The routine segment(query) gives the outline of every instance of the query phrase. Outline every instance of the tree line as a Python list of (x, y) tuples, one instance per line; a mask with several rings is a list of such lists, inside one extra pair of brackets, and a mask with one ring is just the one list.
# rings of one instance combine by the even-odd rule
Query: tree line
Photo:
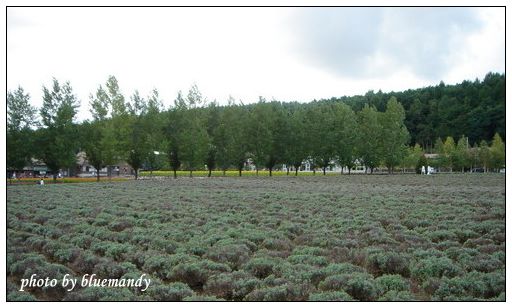
[[(485, 137), (470, 147), (471, 138), (460, 135), (457, 144), (451, 136), (437, 135), (430, 150), (441, 155), (431, 162), (425, 161), (425, 144), (418, 143), (421, 134), (413, 134), (408, 127), (410, 120), (400, 99), (415, 89), (393, 95), (385, 94), (386, 102), (369, 101), (360, 106), (360, 99), (356, 97), (317, 101), (307, 104), (267, 101), (261, 97), (257, 103), (245, 105), (230, 97), (226, 105), (207, 101), (194, 84), (185, 96), (180, 90), (171, 107), (165, 108), (156, 89), (144, 98), (137, 90), (127, 99), (121, 92), (116, 78), (112, 76), (88, 98), (92, 119), (78, 124), (75, 119), (80, 104), (69, 82), (61, 83), (54, 78), (50, 88), (43, 86), (42, 107), (38, 110), (31, 105), (29, 96), (21, 87), (7, 94), (8, 117), (7, 130), (7, 166), (12, 170), (20, 170), (34, 158), (41, 159), (55, 176), (61, 169), (75, 167), (77, 153), (84, 150), (89, 163), (97, 170), (107, 167), (110, 175), (112, 166), (124, 160), (135, 170), (136, 179), (140, 169), (152, 171), (162, 169), (173, 170), (175, 178), (177, 170), (200, 171), (206, 167), (209, 171), (235, 169), (241, 174), (250, 159), (258, 172), (264, 168), (270, 173), (280, 164), (295, 168), (295, 174), (306, 160), (314, 170), (319, 169), (324, 173), (335, 163), (350, 170), (358, 163), (364, 165), (370, 173), (382, 165), (391, 173), (397, 168), (405, 169), (416, 168), (422, 163), (452, 170), (464, 170), (477, 167), (487, 170), (500, 169), (504, 164), (504, 145), (497, 128), (493, 132), (491, 146)], [(475, 132), (469, 129), (467, 136), (488, 136), (489, 132)], [(484, 81), (502, 76), (490, 74)], [(442, 99), (452, 99), (449, 95), (447, 90)], [(486, 115), (476, 113), (475, 117)]]
[(482, 80), (477, 79), (473, 81), (466, 80), (458, 84), (452, 85), (447, 85), (442, 81), (437, 85), (397, 92), (391, 92), (387, 93), (370, 91), (365, 94), (348, 97), (332, 98), (318, 102), (338, 102), (342, 101), (352, 107), (355, 111), (359, 111), (367, 104), (374, 106), (380, 111), (385, 110), (386, 103), (393, 95), (403, 106), (406, 113), (405, 123), (411, 136), (410, 145), (418, 143), (428, 152), (433, 151), (437, 138), (445, 139), (450, 136), (457, 140), (463, 135), (468, 138), (470, 145), (483, 140), (490, 142), (497, 132), (504, 140), (506, 138), (505, 119), (505, 75), (503, 74), (489, 72)]

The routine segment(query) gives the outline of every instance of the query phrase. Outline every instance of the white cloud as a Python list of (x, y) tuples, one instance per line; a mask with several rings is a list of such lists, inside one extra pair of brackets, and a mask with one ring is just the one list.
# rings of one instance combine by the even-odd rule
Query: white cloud
[[(389, 91), (423, 86), (433, 83), (430, 79), (408, 68), (422, 64), (397, 65), (397, 57), (389, 57), (396, 47), (397, 55), (408, 41), (415, 38), (414, 32), (402, 32), (402, 36), (395, 35), (393, 48), (381, 49), (370, 58), (348, 59), (355, 69), (369, 61), (371, 70), (388, 70), (388, 74), (366, 74), (365, 78), (337, 74), (323, 62), (308, 61), (299, 56), (308, 48), (298, 48), (297, 43), (303, 40), (295, 26), (306, 21), (296, 19), (298, 10), (294, 8), (8, 8), (8, 89), (12, 90), (21, 84), (31, 95), (33, 105), (41, 106), (42, 84), (50, 85), (52, 76), (61, 81), (69, 80), (82, 103), (80, 119), (88, 118), (88, 96), (113, 73), (119, 81), (121, 89), (128, 99), (136, 88), (145, 96), (154, 86), (158, 89), (166, 105), (172, 104), (178, 90), (186, 91), (195, 82), (206, 97), (225, 103), (229, 94), (248, 103), (257, 101), (259, 95), (270, 99), (306, 101), (335, 96), (362, 94), (371, 89)], [(441, 77), (447, 83), (484, 76), (487, 71), (504, 71), (504, 8), (478, 9), (483, 26), (467, 35), (462, 31), (456, 52), (442, 55), (451, 65)], [(357, 45), (361, 53), (374, 49), (373, 45), (362, 45), (366, 41), (359, 32), (340, 39), (342, 43), (348, 40)], [(317, 25), (314, 39), (333, 39), (333, 33)], [(433, 30), (433, 37), (439, 37), (440, 26), (432, 29), (421, 29), (427, 39)], [(329, 51), (330, 56), (347, 57), (351, 54), (343, 49)], [(368, 28), (368, 36), (378, 37), (378, 33)], [(370, 21), (354, 20), (361, 26)], [(309, 9), (308, 14), (315, 14), (319, 9)], [(376, 10), (361, 8), (362, 13)], [(371, 44), (384, 44), (377, 40)], [(422, 57), (430, 51), (425, 50)]]

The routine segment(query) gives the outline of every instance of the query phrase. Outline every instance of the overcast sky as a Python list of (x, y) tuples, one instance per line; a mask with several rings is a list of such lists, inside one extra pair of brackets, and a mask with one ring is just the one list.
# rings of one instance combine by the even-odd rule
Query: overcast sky
[(269, 99), (305, 102), (315, 99), (361, 94), (371, 90), (395, 91), (438, 84), (442, 80), (446, 83), (457, 83), (467, 79), (483, 78), (488, 71), (505, 72), (505, 8), (7, 8), (7, 80), (8, 90), (13, 90), (20, 85), (31, 95), (31, 104), (41, 106), (42, 85), (51, 86), (52, 76), (61, 81), (69, 80), (82, 105), (79, 119), (89, 118), (89, 95), (111, 75), (115, 75), (126, 98), (136, 89), (146, 97), (154, 87), (158, 89), (166, 107), (171, 104), (179, 89), (186, 93), (194, 82), (207, 99), (225, 103), (230, 95), (246, 103), (257, 102), (259, 95)]

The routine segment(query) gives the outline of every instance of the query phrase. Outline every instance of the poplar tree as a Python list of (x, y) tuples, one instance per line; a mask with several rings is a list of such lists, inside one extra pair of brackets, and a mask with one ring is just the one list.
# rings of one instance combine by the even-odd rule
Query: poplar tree
[(360, 157), (362, 163), (373, 173), (374, 168), (378, 166), (380, 162), (380, 158), (382, 157), (381, 150), (381, 139), (382, 125), (380, 124), (379, 117), (377, 110), (372, 106), (365, 105), (362, 110), (358, 114), (358, 121), (359, 133), (357, 145), (358, 156)]
[(335, 106), (333, 114), (334, 114), (335, 128), (333, 132), (336, 144), (336, 149), (335, 151), (338, 162), (341, 168), (341, 173), (343, 173), (343, 168), (347, 167), (349, 175), (354, 166), (356, 158), (356, 145), (358, 134), (357, 123), (355, 114), (353, 110), (345, 104), (342, 103)]
[(35, 116), (37, 111), (29, 102), (30, 98), (29, 94), (24, 92), (23, 88), (20, 86), (13, 92), (8, 92), (7, 97), (7, 167), (13, 170), (22, 170), (26, 165), (31, 163), (31, 159), (34, 151), (33, 146), (33, 133), (32, 126), (36, 124)]
[(380, 119), (382, 130), (380, 143), (382, 144), (381, 154), (382, 152), (382, 159), (385, 165), (388, 169), (388, 173), (392, 173), (395, 167), (399, 165), (406, 153), (407, 143), (409, 140), (409, 133), (404, 123), (405, 119), (405, 110), (395, 97), (391, 97), (387, 103), (386, 110), (385, 112), (380, 114)]
[(490, 149), (491, 159), (491, 168), (495, 169), (497, 171), (502, 168), (505, 164), (505, 145), (502, 140), (500, 134), (496, 133), (493, 138)]
[(65, 83), (61, 86), (58, 81), (54, 78), (51, 90), (43, 86), (43, 104), (40, 109), (40, 113), (42, 121), (43, 130), (39, 136), (38, 145), (38, 155), (44, 162), (52, 173), (55, 182), (58, 173), (61, 168), (71, 168), (75, 166), (78, 147), (77, 129), (73, 121), (79, 107), (79, 103), (73, 92), (69, 81)]
[(445, 141), (443, 145), (443, 158), (445, 167), (449, 168), (451, 173), (453, 170), (454, 165), (453, 164), (456, 147), (454, 139), (450, 136), (448, 136)]

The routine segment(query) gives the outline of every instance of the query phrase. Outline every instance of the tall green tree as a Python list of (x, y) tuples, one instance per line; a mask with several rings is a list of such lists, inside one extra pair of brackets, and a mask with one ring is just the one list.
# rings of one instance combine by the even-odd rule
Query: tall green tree
[(161, 111), (163, 110), (163, 103), (159, 96), (159, 92), (154, 88), (147, 100), (147, 107), (143, 118), (143, 122), (145, 129), (145, 133), (148, 150), (145, 163), (146, 169), (150, 170), (150, 174), (162, 166), (162, 153), (164, 150), (164, 137), (163, 133), (164, 123), (164, 115)]
[(23, 88), (21, 86), (13, 92), (8, 92), (7, 97), (7, 167), (12, 170), (22, 170), (26, 165), (30, 163), (33, 153), (33, 133), (32, 126), (36, 124), (36, 108), (30, 105), (30, 98), (29, 94), (24, 92)]
[(491, 159), (491, 168), (496, 169), (494, 170), (499, 171), (505, 164), (505, 145), (501, 137), (498, 133), (496, 133), (493, 138), (490, 149)]
[(197, 115), (198, 113), (196, 108), (194, 113), (189, 112), (181, 136), (181, 159), (184, 169), (189, 171), (191, 178), (193, 170), (200, 170), (204, 168), (210, 142), (203, 119)]
[(446, 168), (446, 160), (444, 154), (444, 144), (441, 138), (438, 137), (435, 142), (433, 152), (434, 150), (434, 154), (438, 154), (436, 158), (432, 160), (432, 164), (434, 167), (441, 168)]
[(229, 148), (233, 135), (231, 130), (230, 125), (232, 125), (235, 118), (231, 116), (234, 112), (234, 108), (230, 104), (230, 108), (224, 108), (221, 112), (217, 106), (215, 106), (216, 109), (217, 125), (211, 129), (211, 139), (214, 145), (213, 154), (210, 150), (208, 156), (215, 154), (215, 162), (219, 168), (223, 171), (223, 176), (232, 164), (234, 159), (230, 158)]
[[(113, 76), (109, 76), (106, 83), (107, 97), (110, 107), (112, 127), (115, 138), (114, 144), (115, 162), (116, 163), (120, 161), (127, 161), (131, 152), (130, 139), (130, 126), (132, 123), (130, 120), (129, 107), (125, 100), (124, 96), (121, 92), (117, 79)], [(109, 175), (111, 175), (112, 171), (110, 166), (109, 171)]]
[(120, 91), (117, 79), (113, 76), (109, 76), (104, 87), (100, 85), (97, 90), (95, 96), (90, 95), (90, 110), (94, 120), (103, 123), (95, 128), (102, 130), (101, 134), (96, 134), (103, 139), (97, 141), (103, 149), (104, 160), (104, 164), (107, 168), (107, 172), (110, 179), (112, 173), (112, 166), (123, 160), (127, 160), (130, 152), (129, 139), (130, 141), (130, 112), (140, 112), (136, 109), (141, 107), (136, 103), (145, 103), (139, 99), (137, 91), (132, 98), (136, 102), (132, 105), (126, 103), (123, 95)]
[(174, 106), (169, 109), (167, 122), (164, 129), (168, 161), (174, 175), (174, 178), (177, 178), (177, 170), (181, 167), (182, 145), (183, 134), (185, 129), (185, 125), (187, 105), (180, 90), (174, 102)]
[(450, 169), (450, 173), (451, 172), (453, 171), (454, 163), (454, 158), (456, 150), (456, 145), (454, 140), (452, 136), (448, 136), (445, 141), (443, 145), (443, 159), (444, 165), (445, 167)]
[(127, 119), (128, 138), (127, 147), (127, 162), (133, 169), (135, 173), (135, 179), (138, 179), (139, 169), (145, 166), (152, 172), (158, 161), (158, 156), (162, 141), (161, 134), (163, 127), (159, 114), (162, 104), (159, 98), (158, 92), (155, 88), (147, 100), (143, 99), (137, 91), (131, 96), (131, 103), (127, 104), (130, 111), (130, 115)]
[(250, 148), (252, 160), (256, 168), (257, 175), (259, 174), (259, 170), (265, 167), (268, 160), (275, 160), (272, 156), (272, 146), (273, 132), (275, 124), (271, 105), (260, 98), (260, 101), (252, 107), (248, 124), (252, 133), (251, 137), (251, 148)]
[(484, 170), (484, 173), (488, 171), (492, 164), (492, 160), (490, 148), (485, 140), (482, 140), (479, 147), (478, 152), (478, 156), (481, 164)]
[[(235, 167), (240, 177), (242, 176), (242, 172), (247, 162), (252, 143), (250, 123), (250, 116), (248, 110), (239, 105), (232, 104), (231, 107), (226, 109), (223, 114), (222, 121), (225, 131), (227, 132), (226, 137), (226, 149), (227, 159), (226, 163)], [(227, 166), (224, 162), (222, 166)]]
[(103, 146), (103, 141), (105, 130), (105, 123), (100, 121), (96, 121), (90, 122), (86, 121), (82, 123), (80, 128), (81, 140), (81, 148), (85, 151), (87, 160), (96, 170), (96, 174), (97, 182), (101, 181), (100, 180), (100, 170), (106, 166), (107, 154), (106, 150)]
[(206, 128), (207, 122), (206, 118), (198, 107), (203, 104), (203, 100), (202, 95), (197, 86), (194, 84), (189, 91), (187, 97), (187, 115), (184, 120), (184, 128), (181, 132), (180, 136), (181, 148), (181, 161), (184, 169), (189, 171), (191, 178), (193, 170), (199, 170), (204, 169), (205, 163), (209, 149), (210, 139)]
[(455, 150), (453, 154), (453, 167), (457, 170), (461, 170), (463, 173), (466, 167), (467, 169), (470, 165), (469, 148), (468, 140), (463, 134), (459, 139), (456, 146)]
[(50, 171), (52, 172), (54, 181), (56, 181), (56, 176), (61, 168), (71, 168), (75, 166), (76, 162), (76, 154), (79, 146), (77, 136), (77, 131), (75, 123), (73, 122), (79, 106), (79, 102), (73, 93), (72, 88), (68, 81), (61, 86), (58, 81), (54, 78), (51, 90), (43, 86), (43, 104), (40, 111), (43, 126), (43, 130), (38, 141), (39, 147), (39, 151), (38, 155), (45, 163)]
[(402, 166), (404, 173), (406, 168), (416, 168), (421, 157), (424, 156), (424, 152), (421, 146), (417, 142), (414, 147), (410, 147), (407, 149), (407, 153), (403, 159), (401, 165)]
[(129, 126), (129, 139), (127, 143), (128, 147), (127, 163), (133, 168), (135, 175), (135, 180), (139, 179), (138, 178), (138, 173), (143, 164), (147, 159), (149, 154), (148, 154), (151, 150), (147, 138), (148, 133), (148, 129), (146, 126), (148, 123), (144, 120), (143, 115), (138, 115), (130, 118)]
[(260, 102), (251, 109), (249, 126), (254, 134), (250, 137), (252, 148), (251, 146), (252, 157), (256, 167), (257, 173), (263, 167), (269, 171), (269, 176), (272, 176), (272, 172), (276, 164), (283, 162), (284, 158), (285, 145), (284, 140), (287, 136), (286, 117), (280, 102), (275, 102), (266, 103), (260, 97)]
[(220, 124), (221, 119), (220, 116), (220, 109), (215, 101), (210, 103), (206, 110), (206, 128), (209, 142), (205, 161), (208, 171), (208, 177), (211, 177), (212, 170), (216, 167), (219, 153), (225, 154), (225, 137), (223, 130), (217, 130), (217, 128)]
[(341, 168), (341, 172), (343, 173), (343, 168), (347, 167), (349, 175), (354, 165), (357, 157), (356, 150), (356, 146), (358, 130), (356, 116), (353, 110), (349, 108), (345, 103), (341, 103), (334, 106), (333, 114), (334, 116), (334, 129), (333, 134), (336, 147), (336, 154), (337, 160)]
[(478, 145), (477, 143), (473, 143), (475, 144), (469, 149), (468, 154), (469, 165), (471, 172), (473, 172), (475, 168), (482, 166), (481, 160), (479, 154), (480, 154)]
[[(287, 118), (287, 122), (289, 126), (288, 132), (289, 132), (286, 140), (285, 159), (285, 163), (289, 166), (293, 166), (295, 170), (295, 176), (298, 176), (298, 171), (302, 165), (303, 161), (308, 157), (308, 153), (307, 144), (306, 140), (307, 132), (305, 124), (305, 114), (303, 108), (297, 107), (294, 111), (290, 110)], [(287, 171), (289, 171), (289, 167)]]
[(333, 105), (322, 104), (313, 109), (311, 114), (312, 118), (312, 128), (314, 131), (314, 136), (311, 144), (312, 148), (311, 153), (315, 164), (322, 168), (323, 174), (325, 176), (327, 168), (331, 166), (336, 157), (338, 148), (338, 139), (336, 135), (337, 127), (335, 109)]
[(379, 165), (382, 155), (381, 138), (382, 126), (379, 120), (379, 115), (376, 109), (366, 104), (358, 114), (358, 123), (359, 131), (357, 144), (356, 144), (358, 155), (365, 166), (372, 173), (375, 168)]
[(291, 128), (288, 123), (288, 118), (286, 113), (282, 106), (280, 102), (274, 102), (272, 105), (274, 122), (275, 124), (272, 131), (271, 144), (270, 152), (268, 153), (265, 167), (269, 170), (269, 176), (272, 176), (272, 172), (277, 164), (281, 164), (286, 162), (285, 157), (288, 146), (288, 139), (291, 133)]
[(402, 106), (393, 95), (387, 103), (385, 112), (380, 114), (379, 120), (380, 119), (382, 130), (381, 139), (382, 149), (382, 158), (385, 165), (388, 169), (388, 173), (393, 173), (394, 167), (398, 166), (406, 154), (407, 144), (409, 140), (409, 133), (405, 125), (405, 112)]

